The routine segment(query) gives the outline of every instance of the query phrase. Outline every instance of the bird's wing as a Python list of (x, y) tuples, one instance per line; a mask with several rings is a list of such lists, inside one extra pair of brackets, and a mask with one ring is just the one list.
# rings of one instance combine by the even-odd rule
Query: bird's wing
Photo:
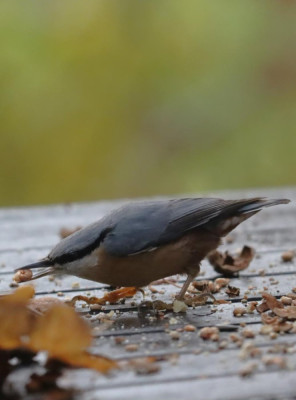
[(146, 202), (132, 203), (117, 211), (113, 216), (114, 227), (105, 237), (103, 241), (103, 246), (108, 253), (115, 256), (126, 256), (141, 252), (150, 250), (178, 239), (187, 232), (198, 227), (206, 224), (211, 221), (221, 221), (221, 219), (238, 214), (245, 213), (250, 213), (259, 211), (262, 207), (285, 203), (289, 201), (280, 199), (272, 200), (257, 198), (238, 200), (225, 200), (214, 198), (186, 198), (184, 199), (176, 199), (168, 201)]
[(128, 205), (117, 212), (116, 218), (114, 218), (117, 222), (114, 228), (104, 239), (104, 247), (108, 253), (117, 256), (125, 256), (141, 252), (168, 243), (181, 237), (185, 232), (203, 224), (216, 217), (223, 211), (229, 202), (220, 199), (204, 198), (187, 198), (185, 199), (176, 199), (168, 201), (146, 202), (141, 202)]

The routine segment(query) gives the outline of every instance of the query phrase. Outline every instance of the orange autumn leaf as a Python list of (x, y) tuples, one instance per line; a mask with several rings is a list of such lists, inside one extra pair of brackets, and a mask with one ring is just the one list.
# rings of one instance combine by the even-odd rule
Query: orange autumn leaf
[(81, 295), (77, 295), (71, 299), (70, 304), (75, 305), (76, 300), (77, 301), (84, 301), (88, 304), (95, 304), (104, 305), (108, 302), (112, 304), (115, 304), (118, 300), (129, 297), (133, 297), (139, 290), (142, 291), (135, 287), (124, 287), (105, 293), (103, 297), (100, 298), (96, 297), (89, 297)]
[(25, 346), (25, 341), (31, 330), (35, 317), (26, 307), (28, 302), (34, 295), (34, 289), (30, 286), (24, 286), (17, 289), (13, 294), (3, 295), (0, 298), (0, 347), (3, 349), (12, 349)]
[(86, 352), (82, 352), (76, 355), (70, 355), (60, 356), (59, 359), (73, 366), (84, 368), (91, 368), (103, 373), (107, 373), (109, 370), (117, 367), (117, 363), (114, 361), (103, 356), (93, 355)]
[[(0, 348), (5, 349), (10, 349), (25, 348), (36, 353), (39, 351), (47, 351), (49, 357), (54, 358), (76, 367), (93, 368), (104, 373), (117, 366), (115, 362), (104, 357), (92, 355), (86, 352), (86, 348), (90, 346), (92, 341), (91, 330), (87, 322), (83, 319), (71, 308), (63, 304), (56, 304), (56, 301), (49, 301), (45, 299), (40, 299), (41, 303), (41, 309), (38, 305), (38, 299), (31, 300), (34, 294), (34, 288), (24, 286), (18, 289), (13, 293), (8, 295), (0, 296)], [(47, 310), (43, 314), (37, 311), (43, 310)]]
[(60, 356), (72, 354), (75, 355), (90, 346), (92, 340), (90, 327), (88, 326), (87, 322), (80, 318), (74, 310), (67, 306), (63, 305), (54, 305), (51, 309), (39, 318), (36, 322), (35, 327), (30, 336), (30, 340), (29, 345), (32, 350), (37, 351), (41, 349), (46, 351), (53, 357), (57, 358)]
[(13, 293), (1, 295), (0, 300), (1, 304), (15, 303), (17, 302), (25, 304), (32, 298), (34, 297), (35, 293), (35, 291), (33, 287), (28, 285), (29, 286), (22, 286), (16, 289)]

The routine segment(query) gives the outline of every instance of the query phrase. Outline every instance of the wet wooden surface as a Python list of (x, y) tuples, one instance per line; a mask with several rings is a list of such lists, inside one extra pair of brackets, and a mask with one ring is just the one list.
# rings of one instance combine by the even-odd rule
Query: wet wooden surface
[[(189, 308), (186, 314), (158, 313), (140, 306), (143, 300), (141, 293), (117, 306), (108, 306), (100, 313), (78, 304), (78, 309), (90, 322), (94, 329), (94, 341), (91, 351), (122, 361), (139, 360), (144, 357), (157, 356), (157, 370), (146, 373), (137, 373), (127, 367), (106, 377), (89, 370), (69, 370), (58, 380), (62, 387), (75, 387), (80, 391), (76, 398), (81, 400), (102, 399), (204, 399), (291, 399), (296, 397), (295, 369), (296, 365), (296, 334), (281, 334), (274, 338), (260, 334), (261, 320), (259, 313), (246, 314), (241, 317), (233, 317), (234, 307), (243, 306), (241, 300), (246, 292), (249, 301), (255, 300), (260, 301), (262, 288), (279, 298), (296, 288), (296, 258), (291, 262), (282, 262), (281, 255), (285, 250), (296, 250), (296, 204), (266, 209), (237, 228), (232, 235), (233, 241), (220, 247), (233, 252), (245, 245), (253, 246), (257, 254), (248, 269), (231, 279), (230, 285), (240, 288), (240, 296), (231, 299), (221, 290), (215, 298), (229, 300), (230, 304), (213, 305), (210, 301), (204, 306)], [(118, 206), (122, 202), (101, 203), (8, 209), (0, 209), (0, 293), (9, 292), (14, 269), (44, 257), (59, 240), (59, 232), (62, 227), (73, 228), (86, 225), (100, 218), (108, 211)], [(64, 299), (80, 294), (101, 296), (108, 286), (72, 277), (52, 279), (44, 278), (33, 282), (38, 296), (48, 294)], [(259, 195), (296, 199), (296, 189), (283, 189), (221, 194), (226, 198)], [(170, 302), (178, 289), (170, 284), (154, 286), (160, 293), (153, 294), (146, 288), (145, 300), (156, 299)], [(217, 326), (220, 330), (219, 342), (205, 341), (199, 337), (199, 329), (206, 326)], [(254, 339), (244, 339), (240, 347), (229, 338), (235, 332), (240, 338), (243, 328), (240, 324), (244, 324), (255, 332)], [(196, 279), (214, 279), (219, 276), (205, 260), (201, 267), (202, 275)], [(254, 359), (246, 357), (244, 350), (250, 341), (261, 351)], [(266, 365), (266, 360), (273, 355), (281, 356), (285, 365)], [(250, 364), (254, 363), (254, 373), (246, 378), (241, 377), (240, 371)], [(16, 387), (23, 377), (17, 371), (11, 379)], [(181, 328), (188, 324), (194, 325), (197, 331), (187, 332)], [(134, 351), (126, 351), (130, 344), (134, 344)], [(178, 340), (172, 338), (177, 330)], [(181, 283), (185, 277), (179, 277)]]

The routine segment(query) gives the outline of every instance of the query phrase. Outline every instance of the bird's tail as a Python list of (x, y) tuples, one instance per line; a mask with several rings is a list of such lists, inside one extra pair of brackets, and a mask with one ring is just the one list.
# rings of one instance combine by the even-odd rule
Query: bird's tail
[(22, 270), (41, 269), (41, 271), (39, 271), (33, 275), (31, 279), (29, 279), (29, 281), (37, 279), (41, 277), (42, 277), (53, 274), (55, 271), (55, 269), (53, 265), (51, 260), (47, 259), (46, 259), (30, 264), (24, 266), (16, 269), (15, 272)]
[[(286, 204), (290, 203), (290, 200), (286, 199), (273, 199), (259, 198), (255, 198), (253, 199), (245, 200), (246, 203), (249, 203), (247, 204), (242, 204), (240, 208), (239, 207), (238, 212), (243, 213), (248, 213), (254, 211), (259, 211), (263, 208), (282, 204)], [(242, 202), (244, 202), (243, 199)]]
[(255, 198), (251, 199), (247, 199), (237, 200), (229, 204), (218, 217), (214, 218), (207, 226), (209, 230), (220, 236), (225, 236), (230, 232), (242, 222), (249, 218), (253, 215), (259, 212), (263, 208), (282, 204), (286, 204), (291, 201), (287, 199), (277, 199)]

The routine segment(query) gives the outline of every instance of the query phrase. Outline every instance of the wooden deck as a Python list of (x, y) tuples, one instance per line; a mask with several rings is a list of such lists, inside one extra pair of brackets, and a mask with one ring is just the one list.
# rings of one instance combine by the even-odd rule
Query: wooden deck
[[(245, 245), (253, 246), (257, 254), (250, 266), (237, 277), (231, 279), (231, 285), (240, 288), (240, 297), (229, 299), (223, 290), (215, 297), (230, 300), (231, 304), (214, 305), (210, 303), (193, 309), (189, 308), (186, 314), (176, 314), (169, 312), (159, 316), (156, 312), (138, 307), (142, 300), (141, 294), (121, 305), (104, 307), (105, 319), (95, 311), (89, 312), (89, 308), (80, 308), (81, 313), (87, 317), (94, 328), (95, 339), (92, 351), (119, 360), (139, 359), (148, 356), (157, 356), (159, 370), (142, 373), (123, 368), (107, 377), (88, 370), (67, 370), (59, 381), (62, 387), (73, 387), (79, 390), (76, 398), (81, 400), (104, 399), (109, 400), (148, 399), (198, 399), (215, 400), (272, 399), (290, 400), (296, 397), (296, 334), (280, 334), (275, 338), (259, 334), (261, 320), (259, 312), (238, 317), (233, 316), (234, 308), (240, 306), (244, 293), (248, 292), (248, 301), (256, 300), (260, 301), (263, 288), (278, 298), (296, 288), (296, 259), (291, 262), (281, 262), (281, 254), (287, 250), (296, 250), (296, 204), (266, 209), (240, 226), (234, 231), (232, 243), (223, 245), (222, 249), (234, 250)], [(14, 268), (43, 258), (59, 239), (60, 228), (72, 228), (85, 225), (98, 219), (111, 209), (118, 206), (120, 202), (101, 202), (89, 204), (73, 204), (56, 206), (0, 209), (0, 293), (9, 291)], [(79, 294), (88, 294), (101, 296), (106, 286), (73, 277), (66, 277), (52, 281), (44, 278), (34, 282), (38, 296), (49, 294), (64, 299)], [(296, 199), (296, 189), (282, 189), (220, 194), (229, 197), (263, 195)], [(216, 326), (221, 330), (219, 342), (205, 341), (198, 336), (199, 327)], [(255, 332), (254, 339), (245, 339), (241, 348), (229, 338), (234, 331), (240, 337), (244, 324)], [(163, 285), (154, 287), (163, 292), (152, 296), (165, 301), (171, 301), (172, 296), (178, 289), (171, 285)], [(214, 279), (218, 276), (205, 260), (202, 265), (202, 275), (197, 279)], [(255, 358), (247, 358), (244, 350), (250, 341), (261, 351)], [(249, 377), (241, 377), (241, 371), (250, 363), (255, 364), (254, 371)], [(278, 355), (284, 361), (283, 365), (268, 365), (267, 358)], [(186, 332), (181, 329), (188, 324), (192, 324), (198, 329), (193, 332)], [(19, 371), (10, 379), (15, 382), (22, 378)], [(146, 300), (150, 300), (151, 292), (146, 289)], [(128, 344), (135, 344), (130, 352)], [(176, 340), (171, 336), (180, 336)]]

